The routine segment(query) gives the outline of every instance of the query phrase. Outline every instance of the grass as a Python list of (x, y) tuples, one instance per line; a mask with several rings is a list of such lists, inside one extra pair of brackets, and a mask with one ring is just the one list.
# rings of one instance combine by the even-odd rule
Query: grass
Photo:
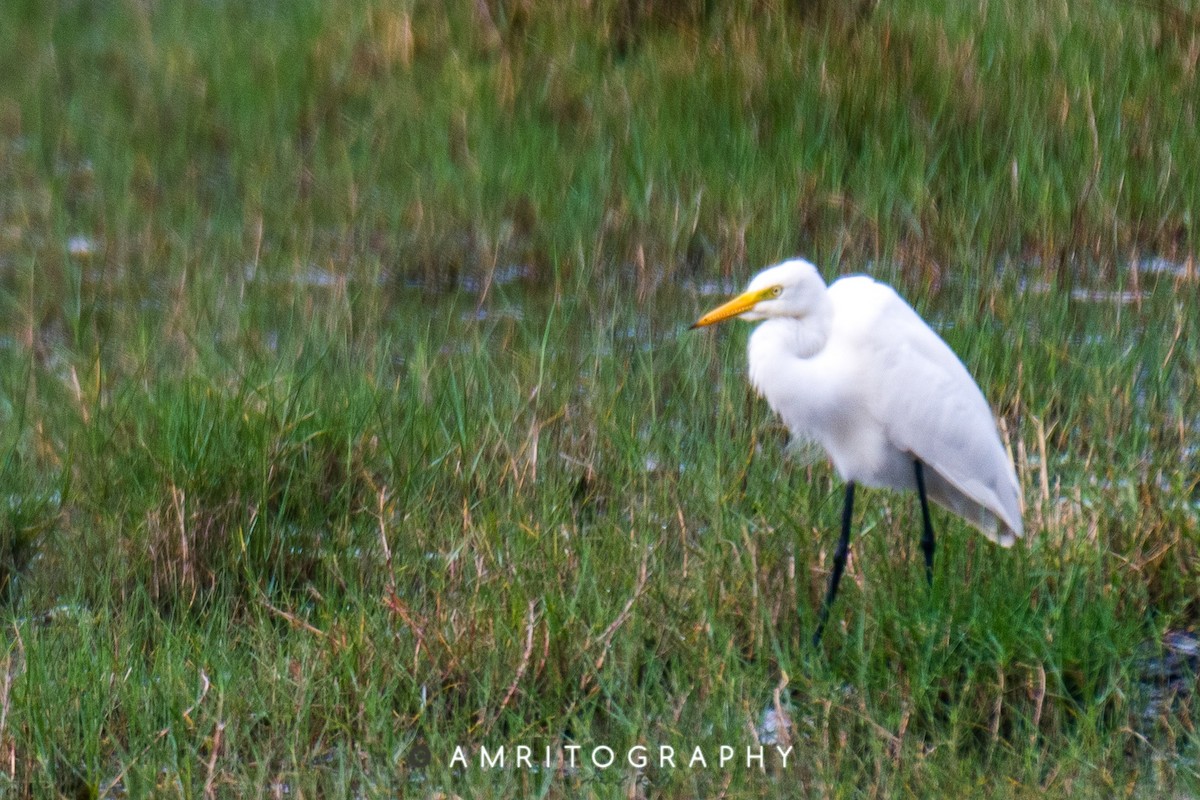
[[(814, 4), (463, 4), (362, 2), (351, 4), (6, 4), (0, 18), (0, 353), (0, 594), (5, 635), (0, 667), (0, 782), (9, 796), (619, 796), (1188, 794), (1197, 788), (1193, 698), (1146, 718), (1145, 648), (1197, 619), (1199, 337), (1195, 269), (1197, 12), (1190, 5), (884, 4), (853, 14)], [(827, 275), (864, 269), (897, 285), (964, 358), (1002, 419), (1023, 483), (1029, 544), (1004, 552), (943, 512), (933, 592), (922, 585), (914, 497), (863, 491), (853, 558), (820, 656), (806, 650), (840, 512), (839, 482), (826, 465), (787, 459), (784, 430), (744, 383), (745, 326), (688, 334), (685, 327), (758, 266), (799, 251), (821, 261)], [(753, 727), (776, 688), (796, 704), (789, 767), (481, 769), (478, 748), (560, 745), (691, 749), (754, 745)]]

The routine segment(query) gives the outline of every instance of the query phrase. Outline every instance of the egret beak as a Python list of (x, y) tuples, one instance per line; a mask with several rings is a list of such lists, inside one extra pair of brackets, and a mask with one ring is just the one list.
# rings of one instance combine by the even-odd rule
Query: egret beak
[(711, 325), (739, 315), (752, 309), (763, 298), (763, 294), (761, 291), (746, 292), (705, 314), (689, 328), (694, 329)]

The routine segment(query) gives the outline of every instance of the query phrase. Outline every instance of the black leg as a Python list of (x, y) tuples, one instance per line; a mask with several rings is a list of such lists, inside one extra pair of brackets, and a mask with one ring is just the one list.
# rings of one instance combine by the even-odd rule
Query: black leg
[(812, 641), (814, 647), (819, 646), (832, 604), (836, 596), (841, 577), (843, 573), (848, 555), (850, 534), (855, 486), (854, 482), (847, 483), (843, 513), (841, 535), (833, 557), (833, 566), (828, 589), (820, 610), (817, 628), (813, 636)]
[(919, 459), (914, 459), (914, 467), (917, 486), (922, 511), (923, 523), (923, 536), (921, 542), (921, 547), (924, 553), (927, 582), (932, 587), (932, 577), (933, 559), (935, 548), (934, 530), (931, 521), (923, 473), (923, 465)]

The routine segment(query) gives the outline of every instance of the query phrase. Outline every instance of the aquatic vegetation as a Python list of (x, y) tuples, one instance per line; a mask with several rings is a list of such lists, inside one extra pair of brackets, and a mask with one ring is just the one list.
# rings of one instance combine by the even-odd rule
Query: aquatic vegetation
[[(314, 3), (6, 3), (0, 11), (0, 594), (7, 647), (0, 657), (0, 782), (11, 796), (263, 793), (543, 796), (768, 794), (783, 781), (817, 795), (853, 785), (882, 794), (1159, 793), (1196, 786), (1192, 697), (1144, 699), (1146, 643), (1195, 624), (1200, 514), (1200, 352), (1195, 221), (1200, 188), (1194, 11), (1163, 4), (869, 4), (847, 13), (824, 3)], [(745, 330), (698, 338), (685, 327), (762, 265), (799, 252), (833, 275), (864, 270), (896, 284), (964, 360), (994, 403), (1023, 488), (1028, 545), (1002, 552), (975, 542), (964, 524), (935, 510), (940, 546), (931, 595), (923, 585), (910, 496), (871, 495), (820, 662), (806, 648), (832, 555), (839, 510), (828, 465), (784, 456), (785, 431), (744, 386)], [(793, 704), (792, 759), (746, 764), (763, 704), (775, 693)], [(544, 754), (579, 745), (579, 765), (546, 768)], [(505, 769), (483, 764), (505, 746)]]

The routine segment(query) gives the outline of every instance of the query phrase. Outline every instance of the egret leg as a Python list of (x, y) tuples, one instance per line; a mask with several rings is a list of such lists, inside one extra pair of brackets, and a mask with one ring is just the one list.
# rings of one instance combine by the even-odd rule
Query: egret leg
[(919, 459), (914, 459), (914, 469), (923, 518), (923, 535), (921, 541), (921, 545), (924, 555), (927, 583), (932, 588), (932, 577), (933, 559), (935, 548), (935, 538), (928, 503), (923, 473), (923, 465)]
[(819, 646), (832, 604), (836, 596), (841, 577), (843, 573), (848, 556), (850, 531), (852, 516), (855, 482), (847, 482), (843, 511), (841, 535), (833, 557), (833, 565), (827, 592), (821, 607), (817, 627), (812, 639), (813, 647)]

